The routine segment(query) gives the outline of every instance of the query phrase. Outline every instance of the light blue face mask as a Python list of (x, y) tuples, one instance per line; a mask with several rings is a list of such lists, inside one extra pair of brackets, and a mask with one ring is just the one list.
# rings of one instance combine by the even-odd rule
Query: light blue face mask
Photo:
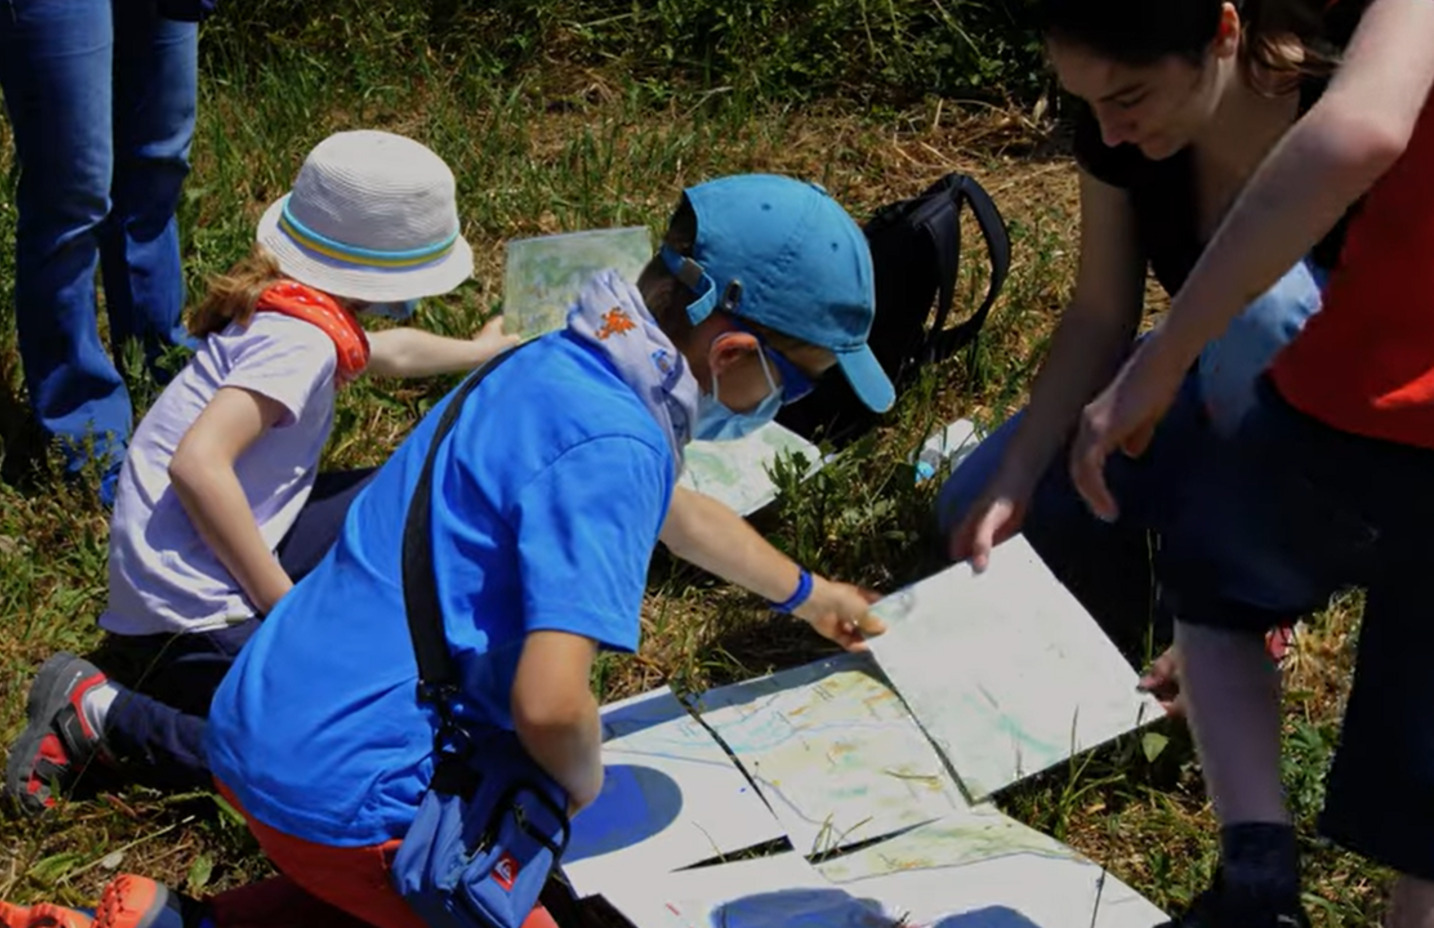
[(749, 412), (738, 412), (724, 405), (718, 396), (719, 386), (715, 371), (713, 375), (713, 391), (711, 395), (703, 394), (699, 398), (693, 436), (696, 440), (711, 441), (728, 441), (743, 438), (773, 420), (782, 406), (782, 392), (775, 384), (764, 352), (758, 350), (757, 355), (769, 387), (767, 396)]
[(419, 299), (411, 299), (402, 302), (370, 303), (365, 307), (364, 312), (373, 316), (386, 318), (398, 321), (408, 320), (414, 313), (419, 303)]

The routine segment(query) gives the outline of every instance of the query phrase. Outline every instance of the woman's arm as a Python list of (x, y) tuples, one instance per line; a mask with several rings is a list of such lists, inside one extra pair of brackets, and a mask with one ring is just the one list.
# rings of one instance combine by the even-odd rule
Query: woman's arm
[(1011, 441), (1000, 470), (1007, 478), (1029, 489), (1033, 488), (1067, 440), (1085, 403), (1108, 381), (1126, 355), (1140, 320), (1144, 300), (1145, 266), (1136, 238), (1136, 220), (1128, 193), (1082, 172), (1080, 178), (1080, 254), (1075, 288), (1052, 337), (1048, 358), (1033, 384), (1029, 404), (1021, 424)]
[(1245, 187), (1173, 303), (1160, 340), (1172, 366), (1191, 363), (1207, 343), (1220, 335), (1247, 303), (1268, 288), (1315, 246), (1351, 207), (1405, 151), (1434, 84), (1434, 5), (1430, 0), (1375, 0), (1363, 17), (1339, 69), (1323, 97), (1279, 142)]
[(267, 430), (279, 422), (285, 411), (282, 403), (241, 387), (221, 387), (181, 440), (168, 466), (173, 488), (196, 529), (260, 613), (268, 613), (293, 584), (263, 540), (247, 498), (234, 469), (235, 461)]
[(1109, 378), (1127, 352), (1142, 312), (1145, 268), (1136, 239), (1136, 221), (1128, 193), (1081, 172), (1081, 226), (1080, 257), (1075, 290), (1057, 326), (1048, 357), (1033, 386), (1030, 403), (990, 482), (950, 534), (947, 554), (953, 561), (969, 561), (977, 572), (986, 570), (992, 550), (1020, 530), (1034, 488), (1075, 426), (1084, 403)]
[(443, 374), (464, 372), (477, 368), (499, 353), (519, 343), (518, 337), (503, 334), (501, 315), (489, 321), (473, 339), (460, 339), (441, 336), (416, 328), (401, 327), (368, 333), (371, 352), (367, 372), (373, 376), (415, 379)]

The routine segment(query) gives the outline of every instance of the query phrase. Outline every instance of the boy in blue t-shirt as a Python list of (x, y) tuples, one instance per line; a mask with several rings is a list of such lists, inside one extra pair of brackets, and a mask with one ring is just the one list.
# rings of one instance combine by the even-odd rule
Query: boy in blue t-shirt
[[(600, 721), (589, 677), (598, 649), (636, 650), (648, 563), (658, 540), (702, 566), (719, 550), (729, 579), (788, 598), (775, 607), (792, 612), (807, 606), (813, 577), (759, 548), (744, 521), (675, 487), (687, 441), (734, 439), (771, 420), (782, 405), (804, 396), (827, 369), (838, 366), (867, 406), (882, 412), (892, 404), (893, 388), (865, 343), (874, 315), (873, 273), (864, 235), (842, 208), (817, 186), (771, 175), (742, 175), (687, 189), (659, 251), (634, 286), (608, 271), (589, 281), (563, 329), (530, 343), (480, 383), (436, 453), (431, 498), (433, 564), (446, 634), (462, 683), (454, 708), (462, 725), (513, 730), (527, 753), (567, 791), (574, 811), (594, 801), (602, 786)], [(285, 877), (320, 901), (379, 928), (421, 928), (423, 923), (391, 885), (385, 863), (412, 822), (433, 773), (435, 713), (417, 699), (418, 674), (404, 608), (401, 543), (406, 512), (448, 398), (426, 417), (351, 506), (340, 539), (324, 562), (279, 603), (236, 662), (213, 701), (208, 732), (209, 759), (220, 785)], [(100, 907), (99, 928), (228, 925), (224, 896), (198, 906), (147, 880), (127, 876), (112, 883)], [(859, 647), (858, 632), (827, 616), (822, 633)]]

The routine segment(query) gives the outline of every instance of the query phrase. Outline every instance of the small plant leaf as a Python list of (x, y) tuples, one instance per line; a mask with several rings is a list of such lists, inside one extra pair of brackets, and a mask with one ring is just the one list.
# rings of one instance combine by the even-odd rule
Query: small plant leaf
[(1154, 763), (1164, 751), (1169, 742), (1169, 738), (1157, 732), (1147, 732), (1142, 736), (1141, 743), (1142, 750), (1147, 762)]
[(208, 855), (202, 854), (194, 860), (189, 870), (187, 878), (187, 891), (191, 894), (196, 894), (202, 891), (211, 878), (213, 870), (213, 861)]

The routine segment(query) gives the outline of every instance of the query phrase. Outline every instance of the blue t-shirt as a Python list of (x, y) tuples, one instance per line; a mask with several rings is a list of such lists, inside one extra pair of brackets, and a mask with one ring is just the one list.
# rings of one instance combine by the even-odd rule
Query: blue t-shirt
[[(433, 488), (433, 557), (448, 638), (463, 679), (459, 716), (470, 724), (511, 728), (510, 692), (525, 634), (540, 629), (582, 634), (609, 649), (636, 650), (647, 569), (672, 494), (675, 462), (658, 423), (604, 358), (563, 331), (529, 344), (476, 388), (436, 458)], [(335, 846), (366, 846), (390, 840), (405, 833), (431, 777), (435, 716), (416, 696), (417, 669), (404, 609), (401, 579), (401, 541), (407, 509), (439, 418), (451, 395), (431, 411), (352, 504), (338, 541), (319, 567), (284, 597), (243, 650), (214, 698), (206, 737), (211, 769), (256, 819), (295, 837)]]

